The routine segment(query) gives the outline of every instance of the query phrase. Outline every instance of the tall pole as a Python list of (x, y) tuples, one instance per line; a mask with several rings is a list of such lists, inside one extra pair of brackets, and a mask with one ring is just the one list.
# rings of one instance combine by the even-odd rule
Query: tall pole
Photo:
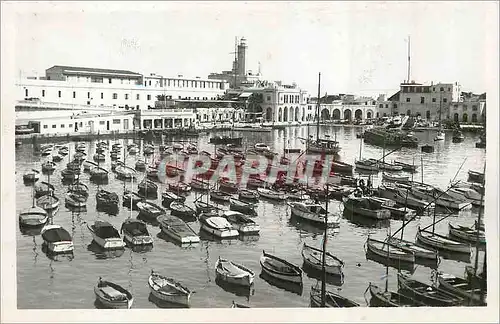
[(410, 36), (408, 36), (408, 65), (407, 69), (408, 67), (407, 76), (407, 83), (410, 83)]
[(319, 139), (319, 135), (320, 117), (320, 90), (321, 76), (321, 72), (319, 72), (318, 77), (318, 86), (317, 111), (317, 124), (316, 137), (316, 141), (320, 140)]
[[(478, 223), (476, 227), (476, 251), (474, 265), (474, 276), (478, 275), (477, 274), (478, 262), (479, 248), (480, 242), (479, 238), (480, 234), (480, 226), (483, 208), (480, 206), (479, 212), (478, 215)], [(484, 189), (485, 183), (484, 178), (482, 184), (483, 185), (483, 189), (481, 195), (481, 204), (483, 203), (485, 188)], [(483, 174), (485, 174), (485, 163), (483, 169)], [(485, 275), (483, 272), (483, 276)], [(486, 257), (485, 260), (486, 262)]]
[(325, 222), (324, 226), (325, 226), (323, 241), (322, 262), (322, 269), (323, 273), (322, 282), (322, 286), (321, 290), (322, 296), (321, 300), (322, 302), (322, 307), (326, 307), (326, 253), (327, 232), (328, 226), (328, 202), (329, 198), (328, 196), (329, 190), (329, 186), (327, 181), (326, 186), (326, 200), (325, 211), (326, 209), (325, 218)]
[(421, 154), (421, 182), (423, 185), (424, 181), (424, 172), (423, 161), (423, 157)]

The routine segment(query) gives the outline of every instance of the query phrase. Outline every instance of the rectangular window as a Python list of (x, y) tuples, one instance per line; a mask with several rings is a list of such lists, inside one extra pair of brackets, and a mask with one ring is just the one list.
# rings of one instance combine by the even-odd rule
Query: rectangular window
[(72, 124), (68, 124), (68, 128), (71, 128), (72, 126)]
[(149, 82), (149, 86), (151, 86), (151, 80), (149, 80), (148, 84)]
[(113, 93), (113, 99), (115, 99), (115, 101), (118, 97), (117, 93)]
[(473, 105), (472, 107), (472, 111), (477, 111), (478, 109), (477, 105)]
[(61, 128), (65, 128), (65, 124), (61, 124)]
[(113, 124), (117, 125), (115, 124), (121, 124), (121, 120), (119, 119), (113, 119)]
[(458, 104), (455, 104), (454, 106), (454, 110), (457, 110), (458, 108)]
[(48, 125), (43, 125), (43, 128), (46, 129), (48, 128)]
[(397, 105), (395, 102), (393, 105), (394, 110), (395, 109), (397, 109)]
[(267, 96), (267, 101), (271, 101), (271, 96)]
[(90, 100), (90, 92), (88, 92), (88, 97)]
[(91, 82), (94, 83), (103, 83), (103, 78), (101, 77), (91, 77)]
[(406, 98), (406, 102), (410, 102), (410, 98)]
[(468, 106), (464, 104), (463, 107), (463, 111), (467, 111), (468, 107)]
[(451, 88), (448, 87), (448, 91), (451, 91)]
[(58, 91), (58, 96), (60, 99), (61, 95), (61, 91)]
[(383, 108), (383, 104), (379, 104), (379, 108)]
[(420, 103), (423, 104), (425, 103), (425, 98), (423, 97), (420, 98)]
[(136, 100), (140, 100), (140, 94), (136, 94)]
[(125, 94), (125, 100), (128, 100), (128, 94)]
[(168, 78), (167, 83), (169, 88), (171, 85), (170, 81), (171, 82), (170, 78), (169, 80)]
[(447, 102), (447, 98), (443, 98), (443, 103), (446, 103)]
[(101, 121), (103, 120), (99, 121), (99, 125), (105, 125), (105, 121)]
[(385, 104), (385, 108), (388, 108), (390, 106), (387, 104)]
[(435, 87), (433, 87), (433, 91), (435, 91)]
[(73, 91), (73, 98), (76, 98), (76, 93), (77, 92)]
[(147, 96), (147, 100), (151, 100), (151, 96), (149, 93)]
[(80, 122), (79, 125), (80, 128), (83, 127), (83, 122)]
[(436, 98), (432, 98), (432, 102), (435, 103), (436, 102)]
[(101, 99), (103, 99), (103, 93), (101, 91)]
[(55, 129), (56, 127), (55, 123), (54, 125), (53, 123), (52, 128)]
[(444, 91), (444, 87), (440, 87), (440, 90), (441, 92)]

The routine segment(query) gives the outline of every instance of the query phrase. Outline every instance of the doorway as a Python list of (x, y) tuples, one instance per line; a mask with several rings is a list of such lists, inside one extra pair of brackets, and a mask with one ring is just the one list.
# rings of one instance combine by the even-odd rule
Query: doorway
[(110, 122), (109, 119), (106, 123), (106, 126), (108, 132), (110, 129)]

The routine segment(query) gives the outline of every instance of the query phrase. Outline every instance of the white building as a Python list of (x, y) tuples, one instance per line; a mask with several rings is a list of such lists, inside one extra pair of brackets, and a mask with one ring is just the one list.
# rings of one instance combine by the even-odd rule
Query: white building
[(99, 109), (106, 108), (110, 110), (122, 109), (127, 110), (138, 110), (153, 107), (158, 95), (164, 95), (170, 98), (185, 99), (213, 100), (223, 95), (228, 87), (227, 81), (192, 78), (186, 78), (181, 75), (174, 77), (165, 77), (154, 74), (147, 76), (130, 71), (73, 67), (61, 66), (54, 66), (46, 70), (46, 76), (41, 78), (29, 78), (17, 80), (16, 85), (18, 91), (17, 95), (19, 99), (18, 106), (23, 107), (30, 107), (33, 103), (37, 103), (37, 110), (46, 107), (66, 109), (76, 108), (81, 109)]

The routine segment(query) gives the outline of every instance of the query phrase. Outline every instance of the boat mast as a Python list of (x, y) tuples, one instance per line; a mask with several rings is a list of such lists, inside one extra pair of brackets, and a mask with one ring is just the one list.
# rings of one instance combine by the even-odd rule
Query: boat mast
[(321, 76), (321, 72), (319, 72), (318, 77), (318, 89), (317, 108), (317, 123), (316, 138), (317, 143), (319, 140), (319, 136), (320, 118), (320, 90)]
[(421, 182), (423, 185), (424, 181), (424, 172), (423, 161), (423, 157), (421, 154)]
[(360, 162), (362, 158), (362, 137), (360, 140), (360, 144), (359, 157)]
[[(478, 219), (478, 223), (476, 227), (476, 251), (474, 265), (474, 278), (477, 274), (478, 262), (479, 252), (479, 248), (480, 242), (479, 238), (480, 234), (480, 226), (483, 208), (480, 206), (479, 208)], [(483, 204), (484, 195), (485, 189), (485, 185), (484, 176), (483, 179), (483, 183), (482, 181), (483, 189), (481, 195), (481, 205)], [(483, 174), (485, 174), (485, 163), (483, 169)], [(485, 263), (486, 261), (486, 253), (485, 255)], [(483, 273), (483, 277), (487, 274)]]
[[(401, 240), (403, 240), (404, 234), (405, 221), (407, 208), (407, 203), (409, 192), (409, 187), (407, 187), (406, 194), (405, 202), (404, 211), (402, 222), (401, 235)], [(413, 173), (412, 171), (411, 178), (411, 183), (413, 183)], [(413, 170), (415, 165), (414, 156), (413, 158), (413, 168), (412, 168)]]
[(328, 199), (329, 188), (328, 181), (326, 184), (326, 198), (325, 211), (326, 209), (325, 218), (325, 222), (324, 226), (325, 226), (323, 241), (322, 262), (322, 278), (321, 297), (322, 307), (326, 307), (326, 252), (327, 233), (328, 225), (328, 203), (329, 197)]
[(390, 255), (390, 247), (389, 240), (391, 236), (390, 231), (390, 227), (389, 225), (388, 231), (388, 235), (386, 243), (387, 245), (387, 260), (386, 264), (385, 281), (385, 291), (387, 294), (388, 290), (388, 281), (389, 271), (388, 272), (389, 265), (388, 267)]

